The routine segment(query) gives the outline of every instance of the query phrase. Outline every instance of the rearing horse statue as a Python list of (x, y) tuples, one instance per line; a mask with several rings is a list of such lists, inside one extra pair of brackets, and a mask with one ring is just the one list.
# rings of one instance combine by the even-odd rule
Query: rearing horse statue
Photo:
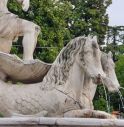
[[(0, 0), (0, 51), (7, 53), (11, 53), (10, 52), (12, 45), (12, 43), (16, 37), (23, 36), (22, 45), (23, 43), (23, 58), (25, 61), (29, 61), (33, 60), (33, 53), (36, 46), (37, 40), (37, 38), (40, 32), (40, 27), (32, 22), (23, 19), (17, 18), (19, 17), (15, 15), (8, 11), (7, 5), (8, 1), (9, 0)], [(24, 11), (26, 11), (28, 10), (30, 1), (28, 0), (17, 0), (17, 2), (21, 4)]]

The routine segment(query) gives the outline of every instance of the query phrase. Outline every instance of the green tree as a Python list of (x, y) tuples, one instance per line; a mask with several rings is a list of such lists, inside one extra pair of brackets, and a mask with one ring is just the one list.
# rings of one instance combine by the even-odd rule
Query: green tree
[(108, 15), (106, 14), (106, 10), (109, 5), (110, 5), (112, 1), (110, 0), (67, 0), (70, 1), (73, 6), (72, 13), (71, 19), (70, 17), (69, 20), (70, 26), (69, 28), (71, 32), (71, 33), (75, 38), (75, 36), (86, 35), (90, 34), (97, 35), (99, 40), (99, 43), (102, 44), (105, 37), (106, 32), (108, 25)]
[(110, 51), (111, 50), (113, 54), (113, 60), (116, 61), (116, 54), (118, 54), (122, 53), (122, 47), (124, 46), (119, 46), (118, 43), (122, 42), (120, 43), (124, 44), (124, 26), (118, 26), (110, 27), (109, 25), (107, 32), (107, 46), (106, 51), (109, 50)]
[(119, 55), (118, 60), (116, 64), (116, 71), (117, 75), (120, 85), (124, 87), (124, 55)]

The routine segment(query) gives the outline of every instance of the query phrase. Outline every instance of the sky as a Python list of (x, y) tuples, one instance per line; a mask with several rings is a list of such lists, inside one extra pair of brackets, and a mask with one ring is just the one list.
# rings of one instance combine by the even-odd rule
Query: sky
[(112, 0), (112, 4), (108, 7), (107, 12), (109, 15), (109, 25), (112, 26), (119, 26), (123, 25), (124, 27), (124, 0)]

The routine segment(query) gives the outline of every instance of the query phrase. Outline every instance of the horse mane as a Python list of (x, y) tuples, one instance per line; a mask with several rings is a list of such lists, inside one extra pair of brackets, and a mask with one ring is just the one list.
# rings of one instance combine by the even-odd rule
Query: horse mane
[(49, 89), (54, 87), (58, 85), (62, 85), (66, 83), (67, 80), (69, 75), (69, 71), (73, 64), (74, 63), (76, 54), (80, 51), (81, 52), (83, 51), (81, 50), (84, 46), (86, 39), (87, 38), (82, 36), (71, 40), (67, 45), (67, 46), (63, 48), (57, 57), (53, 64), (51, 68), (45, 77), (44, 76), (43, 83), (45, 85), (40, 86), (44, 89), (44, 88)]

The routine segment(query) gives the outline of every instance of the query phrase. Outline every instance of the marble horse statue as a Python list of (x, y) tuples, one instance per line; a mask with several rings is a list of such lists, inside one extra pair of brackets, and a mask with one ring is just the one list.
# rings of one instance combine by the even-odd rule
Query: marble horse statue
[[(93, 83), (97, 83), (100, 77), (101, 78), (106, 78), (105, 74), (102, 69), (101, 62), (101, 53), (95, 37), (94, 38), (90, 37), (79, 37), (70, 41), (67, 46), (63, 48), (45, 77), (44, 78), (42, 82), (35, 84), (25, 85), (17, 85), (9, 84), (9, 85), (1, 80), (0, 83), (0, 111), (3, 115), (8, 117), (17, 116), (47, 116), (52, 117), (56, 116), (67, 117), (86, 117), (86, 114), (90, 112), (88, 111), (83, 109), (83, 106), (81, 102), (82, 91), (85, 81), (85, 74), (86, 74), (92, 79)], [(96, 117), (100, 115), (104, 118), (112, 118), (112, 116), (111, 115), (104, 112), (92, 110), (93, 111), (89, 113), (93, 115), (89, 117)]]
[[(7, 7), (8, 0), (0, 0), (0, 51), (7, 53), (11, 53), (10, 52), (12, 46), (12, 42), (16, 39), (14, 38), (18, 38), (19, 36), (23, 36), (22, 44), (23, 46), (23, 58), (25, 61), (29, 61), (33, 60), (33, 53), (36, 46), (37, 40), (37, 38), (40, 32), (40, 27), (32, 22), (22, 19), (18, 18), (18, 16), (10, 12)], [(17, 2), (21, 4), (24, 11), (27, 11), (29, 7), (30, 0), (17, 0)]]

